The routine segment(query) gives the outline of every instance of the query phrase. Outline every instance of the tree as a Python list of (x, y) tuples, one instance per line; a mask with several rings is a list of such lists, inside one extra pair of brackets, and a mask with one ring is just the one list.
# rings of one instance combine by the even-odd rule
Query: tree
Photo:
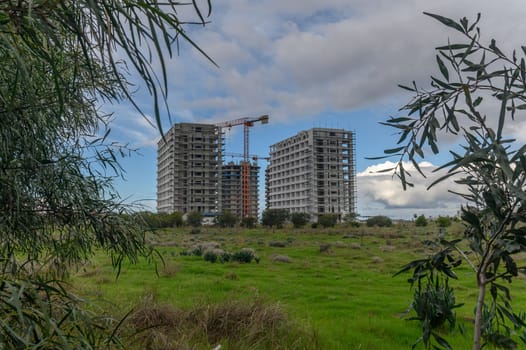
[(366, 224), (368, 227), (372, 227), (376, 226), (381, 227), (389, 227), (392, 225), (392, 221), (389, 217), (385, 216), (377, 215), (379, 216), (374, 216), (369, 218), (366, 220)]
[(292, 213), (290, 216), (290, 220), (295, 228), (300, 228), (304, 226), (309, 222), (310, 218), (310, 214), (306, 213)]
[(238, 221), (238, 219), (235, 215), (230, 212), (226, 211), (228, 212), (224, 212), (216, 218), (217, 222), (217, 224), (221, 227), (234, 227)]
[(427, 226), (428, 223), (426, 217), (423, 215), (419, 215), (415, 220), (415, 226), (419, 227), (423, 227)]
[(346, 214), (343, 218), (343, 221), (344, 223), (354, 227), (358, 227), (360, 226), (360, 222), (358, 220), (359, 214), (357, 213), (348, 213), (350, 214)]
[(255, 217), (246, 217), (241, 220), (241, 226), (248, 228), (253, 228), (256, 226), (257, 220)]
[(187, 224), (188, 224), (193, 227), (198, 227), (202, 225), (202, 221), (203, 217), (201, 213), (197, 211), (192, 211), (188, 213), (187, 212), (187, 216), (186, 220)]
[(437, 225), (437, 226), (443, 228), (451, 226), (451, 219), (447, 216), (440, 216), (435, 220)]
[[(0, 348), (95, 348), (117, 342), (109, 324), (82, 308), (78, 299), (61, 286), (61, 279), (67, 275), (68, 267), (88, 261), (95, 250), (100, 249), (108, 253), (114, 266), (118, 269), (125, 258), (133, 262), (151, 252), (146, 245), (143, 228), (135, 215), (127, 215), (131, 209), (124, 205), (112, 185), (112, 177), (123, 175), (117, 158), (129, 154), (130, 149), (108, 142), (110, 116), (100, 112), (103, 102), (115, 103), (127, 98), (139, 109), (129, 90), (131, 73), (137, 73), (153, 97), (157, 122), (160, 127), (160, 107), (167, 98), (164, 56), (172, 54), (171, 44), (180, 37), (190, 40), (184, 32), (184, 22), (177, 17), (175, 11), (178, 2), (122, 2), (117, 0), (77, 1), (58, 0), (54, 1), (0, 1), (0, 113), (2, 120), (0, 127), (0, 277), (0, 302), (4, 318), (0, 333)], [(160, 62), (161, 72), (153, 71), (158, 62), (150, 59), (156, 56)], [(107, 333), (102, 337), (96, 334), (100, 330)]]
[(265, 209), (262, 214), (262, 225), (272, 227), (282, 228), (285, 223), (289, 217), (289, 212), (285, 209)]
[[(526, 229), (523, 224), (526, 220), (526, 145), (518, 144), (510, 135), (506, 126), (514, 121), (526, 107), (526, 48), (522, 47), (519, 52), (514, 51), (508, 57), (497, 45), (496, 40), (490, 40), (488, 45), (482, 42), (478, 24), (480, 14), (472, 24), (465, 17), (458, 21), (432, 14), (426, 14), (460, 33), (463, 39), (437, 48), (436, 62), (442, 77), (431, 77), (431, 89), (421, 89), (414, 83), (410, 86), (400, 86), (414, 94), (413, 99), (401, 109), (408, 112), (408, 116), (391, 118), (385, 123), (400, 131), (397, 148), (384, 151), (389, 155), (397, 154), (399, 161), (394, 170), (404, 188), (411, 186), (409, 175), (403, 166), (403, 160), (408, 159), (423, 176), (418, 166), (418, 160), (424, 158), (426, 151), (424, 144), (435, 154), (439, 153), (439, 138), (446, 134), (456, 135), (462, 138), (461, 152), (450, 150), (451, 160), (439, 167), (448, 172), (430, 186), (453, 177), (457, 183), (464, 185), (465, 192), (457, 194), (468, 203), (461, 210), (461, 217), (466, 226), (463, 238), (449, 242), (443, 241), (441, 250), (432, 257), (412, 262), (404, 267), (402, 271), (413, 270), (416, 277), (438, 271), (456, 279), (453, 262), (463, 259), (475, 272), (478, 294), (475, 310), (473, 349), (478, 350), (488, 344), (506, 348), (515, 348), (517, 344), (517, 331), (525, 325), (523, 321), (512, 309), (510, 291), (504, 282), (511, 283), (520, 271), (514, 259), (515, 254), (526, 249)], [(449, 257), (443, 261), (435, 257), (446, 252)], [(491, 110), (492, 105), (499, 106), (496, 113)], [(465, 247), (469, 247), (469, 254), (464, 253)]]
[(318, 224), (325, 228), (332, 227), (333, 227), (336, 225), (338, 218), (336, 214), (322, 214), (324, 215), (319, 215), (318, 220)]

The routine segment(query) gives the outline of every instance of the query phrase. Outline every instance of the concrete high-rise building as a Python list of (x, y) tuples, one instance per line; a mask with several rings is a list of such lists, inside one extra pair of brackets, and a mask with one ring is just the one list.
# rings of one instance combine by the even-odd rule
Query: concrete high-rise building
[(178, 123), (173, 126), (158, 143), (157, 169), (157, 212), (162, 213), (198, 211), (204, 213), (220, 211), (219, 202), (223, 144), (223, 139), (219, 129), (215, 125), (187, 123)]
[[(158, 143), (157, 166), (157, 212), (163, 213), (199, 211), (204, 214), (228, 211), (241, 218), (242, 214), (242, 165), (233, 163), (223, 164), (224, 144), (221, 128), (208, 124), (178, 123), (173, 126)], [(250, 165), (249, 188), (249, 216), (258, 217), (258, 187), (259, 167), (254, 162)]]
[[(221, 188), (221, 195), (222, 211), (225, 212), (227, 211), (233, 214), (239, 218), (241, 218), (243, 214), (242, 191), (242, 165), (230, 162), (226, 164), (223, 164), (221, 177), (222, 181)], [(250, 200), (248, 216), (257, 218), (258, 212), (258, 180), (260, 167), (254, 163), (250, 164), (249, 189), (249, 200)]]
[(266, 206), (270, 209), (286, 209), (291, 213), (302, 212), (311, 214), (312, 219), (316, 220), (319, 215), (326, 214), (337, 214), (340, 221), (346, 214), (355, 213), (356, 202), (355, 173), (355, 146), (354, 133), (343, 129), (313, 128), (286, 139), (270, 146), (270, 160), (266, 172)]

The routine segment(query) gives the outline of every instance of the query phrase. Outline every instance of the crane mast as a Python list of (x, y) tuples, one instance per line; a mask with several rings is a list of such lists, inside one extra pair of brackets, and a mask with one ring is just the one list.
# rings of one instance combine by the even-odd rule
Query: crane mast
[(269, 115), (263, 115), (256, 118), (247, 117), (219, 123), (215, 125), (220, 128), (228, 127), (228, 128), (239, 125), (243, 125), (244, 129), (244, 146), (243, 161), (241, 170), (242, 188), (242, 217), (245, 218), (250, 215), (250, 173), (249, 150), (249, 128), (253, 126), (256, 121), (266, 125), (269, 121)]

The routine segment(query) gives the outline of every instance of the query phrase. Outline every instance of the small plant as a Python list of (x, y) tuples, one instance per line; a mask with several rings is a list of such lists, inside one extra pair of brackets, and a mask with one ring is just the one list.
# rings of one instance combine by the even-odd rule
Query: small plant
[(231, 271), (232, 272), (225, 273), (224, 278), (231, 280), (238, 280), (239, 278), (239, 277), (235, 272)]
[(322, 243), (324, 244), (320, 244), (319, 249), (320, 253), (329, 254), (331, 251), (331, 244), (327, 243)]
[(274, 262), (285, 263), (291, 263), (291, 260), (289, 256), (285, 255), (275, 255), (270, 259)]
[(203, 259), (206, 261), (213, 263), (215, 263), (218, 259), (218, 255), (216, 251), (212, 250), (207, 250), (203, 255)]
[(201, 246), (197, 246), (193, 248), (191, 252), (191, 255), (198, 256), (202, 256), (203, 252), (203, 250)]
[(286, 247), (286, 243), (281, 241), (270, 241), (269, 244), (269, 246), (274, 247)]
[[(409, 319), (420, 321), (422, 329), (422, 334), (412, 347), (421, 342), (425, 345), (426, 349), (438, 349), (441, 347), (445, 349), (452, 349), (447, 341), (439, 335), (437, 331), (447, 323), (452, 329), (455, 325), (455, 321), (456, 317), (454, 309), (463, 305), (455, 305), (455, 298), (453, 289), (449, 286), (448, 281), (450, 277), (456, 279), (457, 275), (451, 270), (459, 265), (462, 262), (453, 255), (454, 249), (452, 245), (446, 249), (440, 251), (435, 255), (426, 259), (422, 259), (416, 260), (404, 266), (395, 276), (403, 272), (413, 270), (413, 275), (408, 281), (413, 288), (416, 284), (416, 289), (413, 296), (413, 300), (407, 312), (414, 310), (416, 316)], [(429, 241), (425, 243), (431, 248), (437, 248), (437, 244)], [(438, 345), (433, 344), (433, 339)]]
[(259, 258), (255, 253), (253, 249), (249, 248), (244, 248), (239, 251), (233, 254), (231, 258), (232, 261), (235, 261), (241, 263), (249, 263), (253, 260), (255, 260), (258, 264), (259, 262)]
[(224, 251), (223, 253), (219, 255), (219, 259), (221, 263), (223, 263), (228, 262), (232, 260), (232, 254), (228, 252)]

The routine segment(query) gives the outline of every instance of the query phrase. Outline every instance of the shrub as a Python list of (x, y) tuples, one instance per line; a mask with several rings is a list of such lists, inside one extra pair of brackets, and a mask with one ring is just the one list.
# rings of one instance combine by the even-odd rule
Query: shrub
[(190, 230), (190, 234), (194, 235), (198, 234), (202, 233), (201, 232), (200, 228), (195, 227)]
[(306, 213), (292, 213), (290, 216), (290, 220), (294, 227), (296, 228), (300, 228), (304, 226), (309, 222), (310, 218), (310, 214)]
[(237, 252), (232, 255), (231, 260), (234, 261), (241, 263), (249, 263), (253, 260), (254, 260), (259, 263), (259, 258), (255, 253), (253, 249), (249, 248), (244, 248)]
[(196, 248), (195, 246), (191, 252), (191, 255), (198, 256), (202, 256), (203, 252), (202, 247), (200, 246), (196, 246)]
[(418, 227), (423, 227), (427, 226), (428, 222), (425, 216), (423, 215), (421, 215), (417, 217), (415, 221), (415, 225)]
[(274, 262), (288, 263), (292, 262), (291, 261), (290, 257), (286, 255), (275, 255), (270, 259)]
[(327, 254), (331, 252), (331, 244), (325, 243), (322, 244), (321, 243), (319, 247), (320, 253), (325, 253)]
[(286, 247), (286, 243), (285, 242), (277, 241), (270, 241), (269, 244), (269, 246), (274, 247)]
[(203, 255), (203, 259), (206, 261), (213, 263), (215, 263), (218, 259), (218, 255), (216, 251), (214, 250), (207, 250)]
[(336, 225), (338, 218), (339, 217), (335, 214), (323, 214), (318, 217), (318, 224), (325, 228), (332, 227), (333, 227)]
[(381, 227), (389, 227), (392, 225), (392, 221), (389, 217), (385, 216), (374, 216), (367, 219), (366, 224), (368, 227), (372, 227), (376, 226)]

